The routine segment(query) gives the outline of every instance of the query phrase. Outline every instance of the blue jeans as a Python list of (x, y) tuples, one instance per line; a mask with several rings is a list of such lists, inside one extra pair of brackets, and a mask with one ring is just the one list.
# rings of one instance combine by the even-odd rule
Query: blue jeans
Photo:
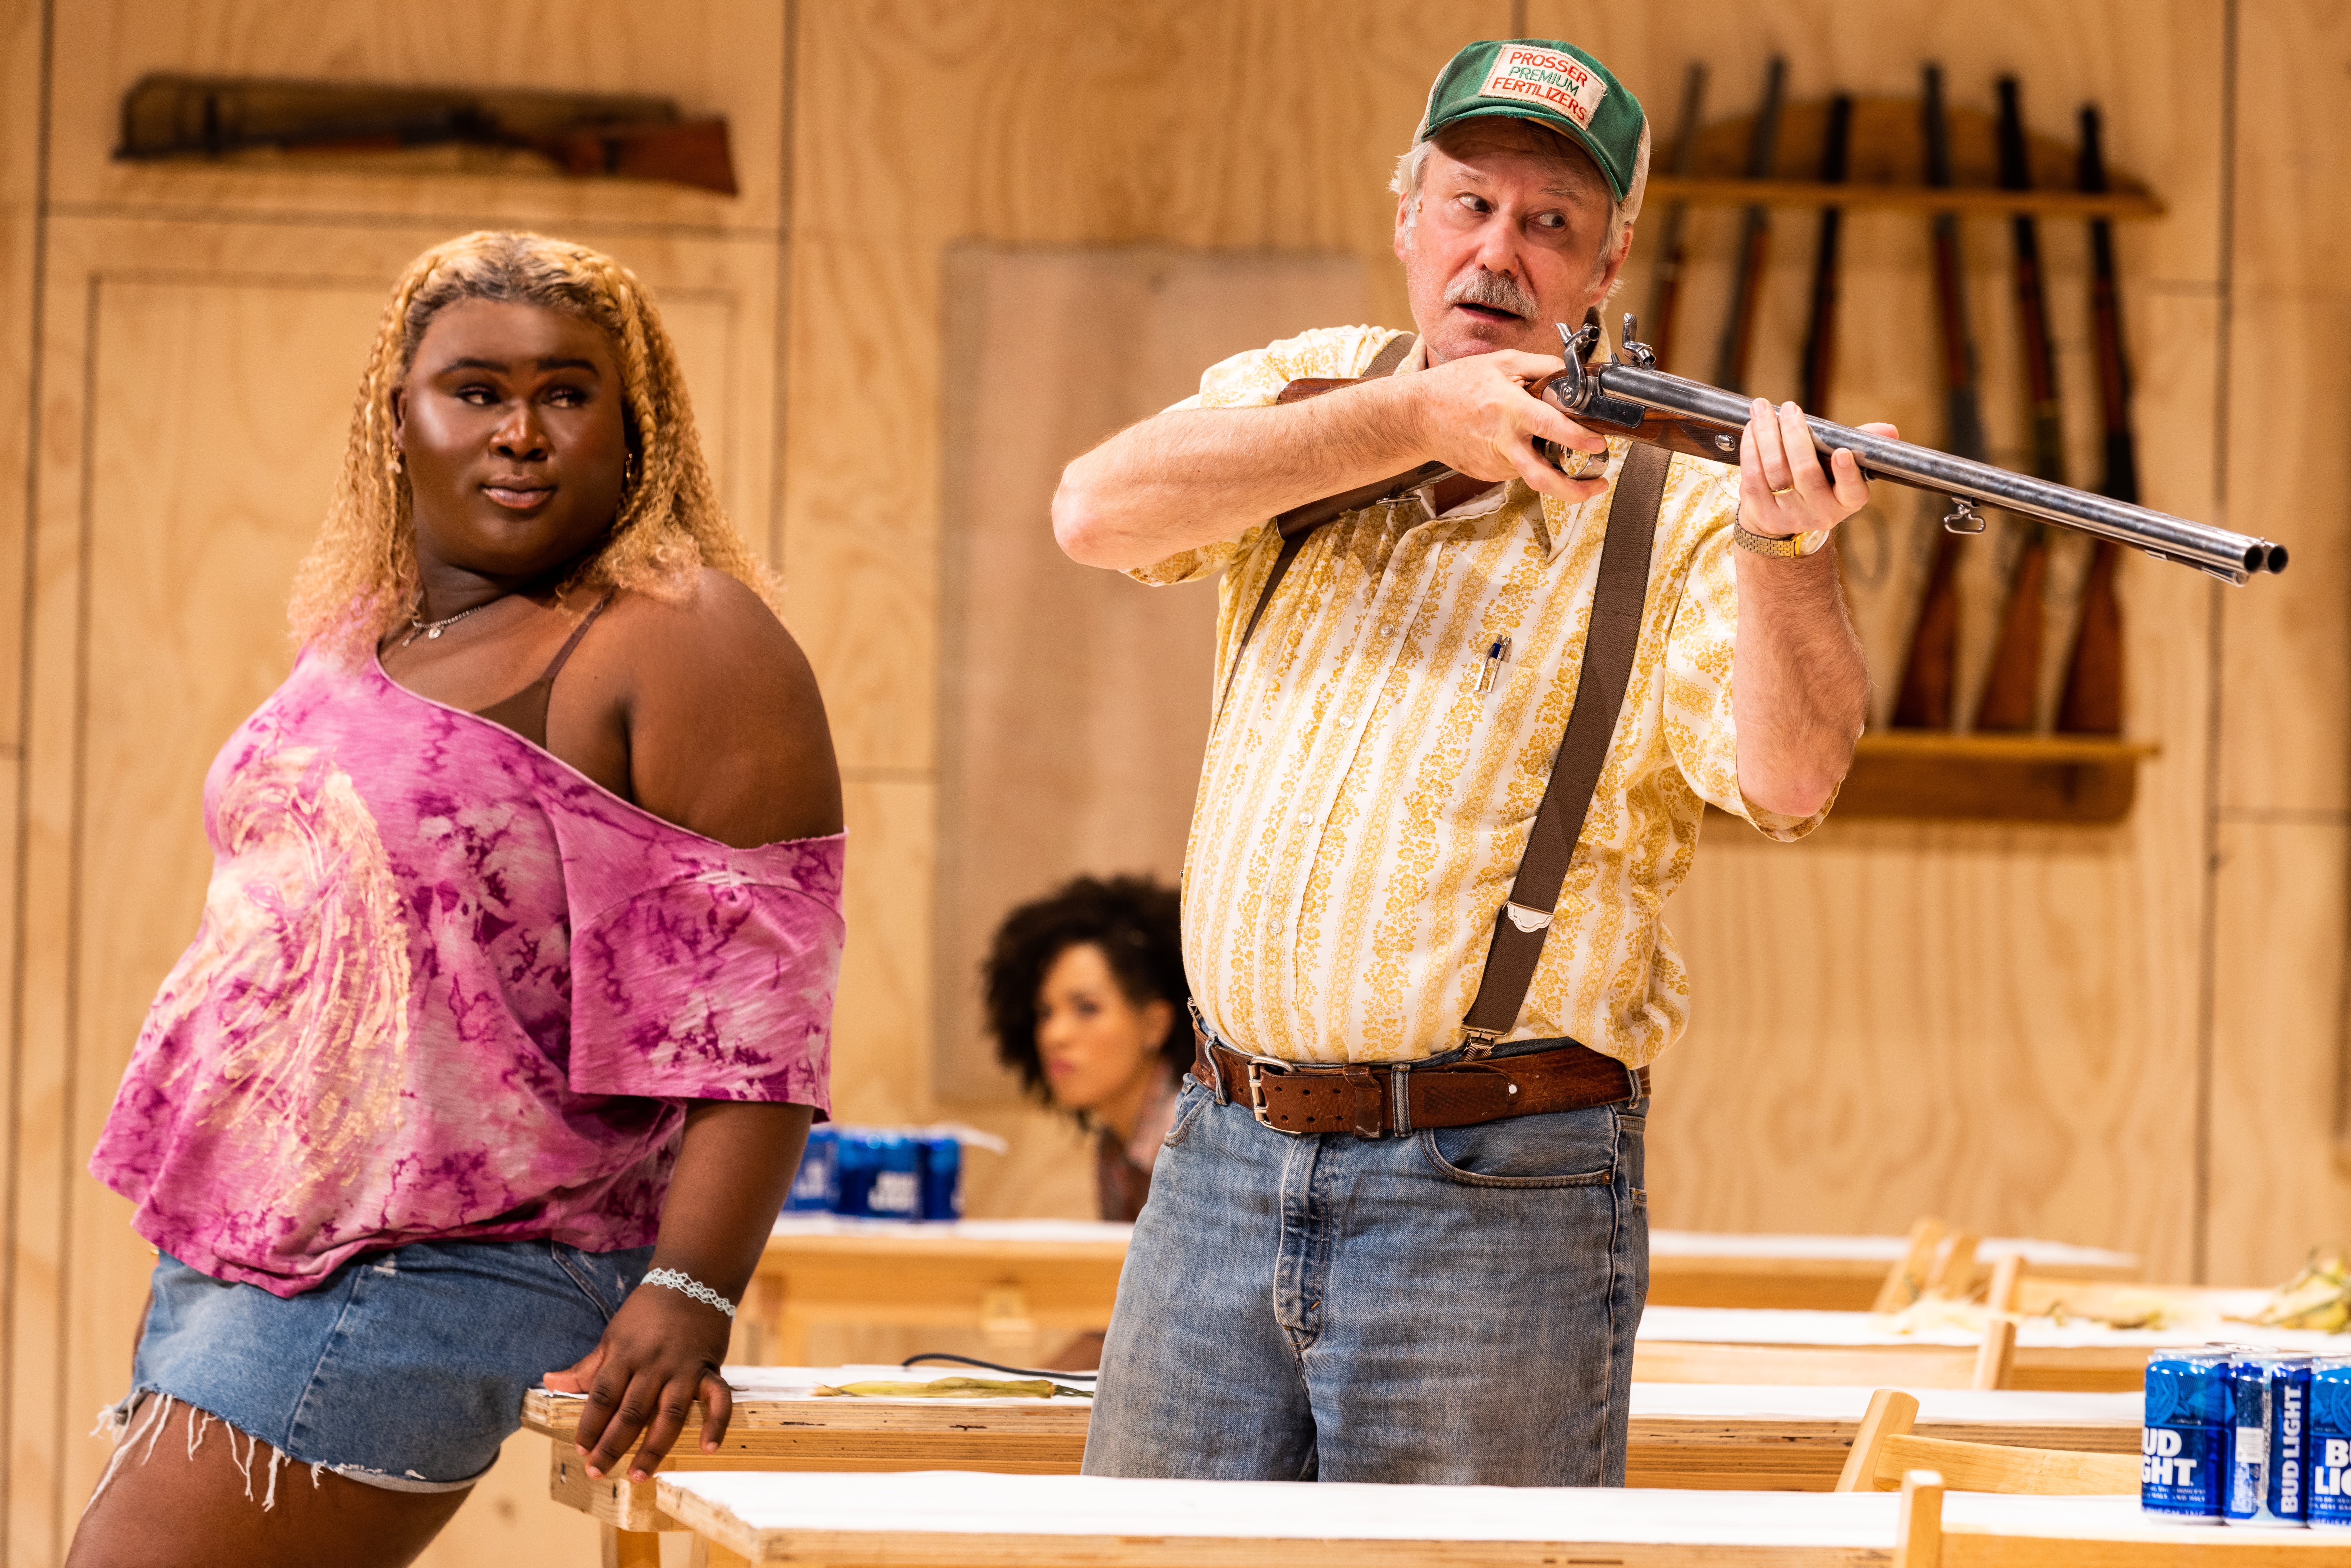
[(521, 1241), (423, 1241), (352, 1260), (304, 1293), (282, 1299), (250, 1284), (217, 1281), (164, 1254), (152, 1273), (153, 1298), (133, 1366), (133, 1391), (117, 1409), (127, 1419), (141, 1395), (169, 1395), (170, 1404), (151, 1401), (130, 1427), (142, 1456), (182, 1440), (160, 1430), (184, 1406), (187, 1444), (198, 1442), (206, 1415), (272, 1447), (271, 1479), (280, 1460), (323, 1469), (381, 1489), (424, 1492), (464, 1490), (486, 1470), (518, 1424), (523, 1396), (546, 1372), (569, 1366), (590, 1351), (650, 1262), (651, 1247), (597, 1254), (546, 1239)]
[(1188, 1076), (1121, 1276), (1084, 1460), (1085, 1473), (1112, 1476), (1464, 1484), (1615, 1486), (1623, 1484), (1634, 1340), (1646, 1290), (1648, 1240), (1642, 1153), (1646, 1100), (1366, 1141), (1347, 1134), (1290, 1136), (1259, 1124), (1243, 1099), (1225, 1105)]

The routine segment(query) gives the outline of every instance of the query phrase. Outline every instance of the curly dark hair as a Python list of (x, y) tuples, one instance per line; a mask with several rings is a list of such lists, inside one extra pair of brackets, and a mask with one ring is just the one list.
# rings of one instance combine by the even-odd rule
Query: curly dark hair
[(1186, 1014), (1189, 997), (1180, 940), (1179, 894), (1144, 875), (1105, 878), (1079, 877), (1042, 899), (1014, 908), (999, 927), (981, 967), (986, 1009), (999, 1060), (1020, 1075), (1024, 1091), (1050, 1104), (1050, 1095), (1036, 1039), (1038, 995), (1047, 972), (1065, 949), (1090, 942), (1101, 950), (1123, 994), (1136, 1008), (1158, 999), (1170, 1003), (1176, 1014), (1159, 1051), (1172, 1073), (1186, 1070), (1194, 1053)]

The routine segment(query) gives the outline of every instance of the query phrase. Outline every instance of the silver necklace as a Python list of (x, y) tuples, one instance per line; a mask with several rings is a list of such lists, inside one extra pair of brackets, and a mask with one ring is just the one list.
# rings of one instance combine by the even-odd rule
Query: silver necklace
[(446, 629), (456, 622), (498, 601), (494, 598), (437, 621), (426, 622), (418, 615), (413, 614), (411, 620), (412, 632), (401, 643), (402, 647), (410, 645), (421, 635), (429, 640), (438, 640)]

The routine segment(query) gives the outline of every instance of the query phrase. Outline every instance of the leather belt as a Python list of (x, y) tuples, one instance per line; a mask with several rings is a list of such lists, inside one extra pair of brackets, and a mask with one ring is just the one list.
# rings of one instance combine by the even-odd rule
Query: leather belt
[(1647, 1095), (1650, 1075), (1570, 1040), (1550, 1050), (1432, 1066), (1400, 1063), (1332, 1065), (1297, 1063), (1236, 1051), (1196, 1029), (1193, 1076), (1224, 1103), (1240, 1100), (1264, 1126), (1290, 1134), (1347, 1133), (1364, 1139), (1623, 1103)]

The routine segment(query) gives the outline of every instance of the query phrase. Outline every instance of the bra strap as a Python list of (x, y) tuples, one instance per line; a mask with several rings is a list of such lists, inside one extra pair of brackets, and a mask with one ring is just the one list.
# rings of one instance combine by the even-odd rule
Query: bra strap
[(590, 626), (611, 602), (616, 594), (609, 591), (590, 610), (564, 643), (536, 684), (540, 686), (551, 688), (559, 672), (568, 661)]

